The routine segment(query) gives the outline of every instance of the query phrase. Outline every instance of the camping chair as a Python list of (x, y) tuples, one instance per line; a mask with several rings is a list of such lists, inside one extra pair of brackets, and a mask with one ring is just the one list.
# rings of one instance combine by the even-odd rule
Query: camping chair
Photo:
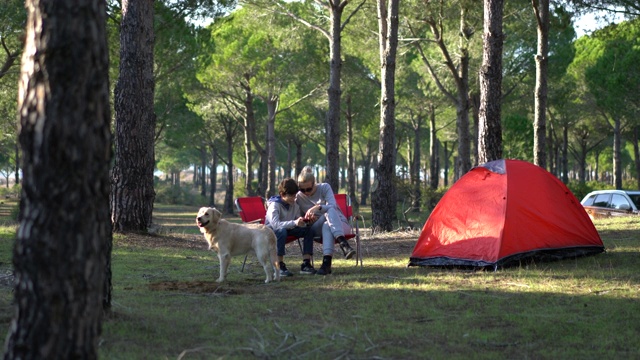
[[(235, 204), (238, 210), (238, 213), (244, 223), (259, 224), (264, 224), (266, 216), (266, 203), (265, 199), (259, 196), (253, 196), (251, 197), (240, 197), (235, 200)], [(301, 251), (303, 250), (301, 239), (294, 236), (288, 236), (286, 242), (287, 244), (294, 241), (297, 241)], [(245, 256), (241, 272), (243, 271), (247, 260), (247, 256)]]
[(345, 194), (336, 194), (334, 195), (336, 202), (345, 216), (349, 222), (351, 226), (351, 233), (345, 235), (345, 239), (355, 239), (356, 249), (356, 267), (359, 263), (362, 267), (362, 258), (359, 229), (359, 225), (358, 220), (362, 220), (360, 215), (355, 214), (354, 216), (350, 198)]

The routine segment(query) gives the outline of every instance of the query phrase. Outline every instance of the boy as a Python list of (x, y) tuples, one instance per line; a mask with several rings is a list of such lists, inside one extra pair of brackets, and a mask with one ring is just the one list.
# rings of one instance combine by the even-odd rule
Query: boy
[(265, 225), (273, 230), (277, 239), (277, 252), (281, 276), (291, 276), (293, 275), (287, 268), (283, 260), (285, 253), (285, 247), (287, 236), (303, 237), (303, 262), (301, 266), (300, 274), (312, 275), (317, 272), (311, 264), (311, 259), (313, 252), (313, 233), (306, 223), (304, 217), (302, 217), (300, 208), (295, 201), (298, 190), (298, 184), (293, 178), (285, 178), (278, 186), (278, 191), (279, 195), (271, 197), (267, 202), (268, 206), (265, 222)]

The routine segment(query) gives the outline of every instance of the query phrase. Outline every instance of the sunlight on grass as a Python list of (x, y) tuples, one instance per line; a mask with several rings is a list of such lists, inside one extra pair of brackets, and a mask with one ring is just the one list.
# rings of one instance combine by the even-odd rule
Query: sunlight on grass
[[(640, 351), (635, 344), (640, 333), (640, 218), (597, 219), (595, 223), (605, 245), (607, 252), (589, 257), (546, 263), (535, 263), (492, 271), (406, 267), (420, 231), (372, 235), (363, 228), (362, 252), (364, 267), (354, 266), (355, 261), (334, 256), (332, 276), (305, 276), (297, 274), (278, 283), (264, 284), (264, 273), (253, 256), (241, 272), (243, 256), (232, 258), (228, 282), (216, 284), (220, 265), (215, 252), (208, 251), (194, 223), (194, 207), (158, 206), (153, 219), (172, 231), (153, 237), (145, 237), (114, 234), (112, 260), (113, 282), (113, 311), (104, 321), (99, 356), (104, 359), (169, 358), (269, 358), (314, 359), (337, 358), (403, 358), (461, 359), (471, 357), (479, 359), (640, 358)], [(3, 270), (9, 271), (16, 226), (0, 226), (0, 260)], [(0, 329), (7, 330), (13, 309), (11, 286), (0, 286)], [(300, 251), (293, 246), (285, 259), (296, 271), (300, 260)], [(321, 257), (316, 253), (315, 264), (318, 269)]]

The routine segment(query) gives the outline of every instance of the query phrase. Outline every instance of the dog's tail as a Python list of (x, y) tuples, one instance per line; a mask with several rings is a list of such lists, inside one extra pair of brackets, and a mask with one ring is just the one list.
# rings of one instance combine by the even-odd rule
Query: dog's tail
[(271, 262), (274, 266), (275, 271), (275, 279), (276, 281), (280, 281), (280, 270), (279, 263), (276, 250), (277, 240), (277, 239), (274, 232), (273, 231), (269, 231), (269, 249)]

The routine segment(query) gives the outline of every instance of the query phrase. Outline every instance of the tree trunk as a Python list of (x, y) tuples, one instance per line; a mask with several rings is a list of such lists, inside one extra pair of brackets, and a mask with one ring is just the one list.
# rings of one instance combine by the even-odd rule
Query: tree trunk
[(154, 43), (153, 22), (154, 16), (152, 0), (142, 0), (138, 1), (122, 0), (122, 8), (120, 62), (120, 75), (115, 90), (115, 163), (111, 177), (111, 205), (113, 230), (118, 232), (135, 231), (146, 232), (152, 221), (152, 214), (155, 195), (153, 184), (154, 160), (154, 134), (156, 121), (153, 107), (154, 91), (153, 64), (153, 51)]
[(396, 155), (395, 138), (395, 80), (396, 58), (398, 39), (398, 28), (399, 0), (378, 0), (379, 31), (382, 87), (380, 102), (381, 106), (380, 135), (378, 162), (375, 173), (376, 188), (372, 192), (372, 229), (380, 231), (392, 231), (393, 223), (396, 218), (397, 194), (395, 180)]
[(15, 156), (15, 183), (16, 185), (21, 183), (20, 178), (20, 165), (21, 161), (20, 156), (19, 145), (20, 144), (16, 143), (14, 148)]
[(411, 159), (410, 157), (411, 169), (410, 174), (413, 191), (412, 202), (411, 206), (414, 212), (419, 212), (421, 207), (421, 189), (420, 170), (421, 150), (420, 152), (422, 126), (421, 128), (422, 119), (422, 115), (418, 115), (416, 121), (413, 125), (413, 130), (414, 134), (413, 139), (413, 154)]
[(632, 138), (634, 153), (634, 160), (636, 171), (637, 188), (640, 189), (640, 151), (639, 144), (640, 130), (640, 126), (635, 126), (633, 132), (633, 140)]
[(622, 179), (621, 156), (621, 122), (620, 118), (616, 116), (614, 119), (614, 127), (613, 150), (613, 161), (614, 183), (615, 189), (622, 189)]
[(548, 40), (549, 18), (549, 0), (532, 0), (533, 7), (537, 22), (537, 30), (538, 40), (537, 53), (535, 57), (536, 67), (535, 101), (534, 126), (534, 164), (547, 169), (545, 148), (547, 95), (548, 61)]
[(478, 151), (480, 164), (502, 158), (501, 110), (502, 56), (503, 42), (504, 38), (502, 30), (503, 8), (503, 0), (484, 0), (484, 7), (483, 59), (480, 74), (480, 99), (479, 122), (479, 147)]
[[(201, 174), (198, 178), (198, 179), (200, 183), (201, 191), (201, 195), (204, 199), (205, 198), (207, 194), (206, 167), (207, 169), (207, 147), (203, 146), (200, 148), (201, 162), (200, 166), (201, 170)], [(196, 180), (194, 177), (194, 184)], [(198, 173), (194, 172), (194, 175)]]
[(356, 196), (356, 171), (355, 158), (353, 150), (353, 135), (354, 131), (353, 126), (353, 114), (351, 110), (351, 96), (348, 96), (346, 101), (347, 105), (347, 115), (346, 117), (347, 123), (347, 180), (348, 185), (347, 187), (347, 191), (355, 210), (359, 210), (359, 207)]
[(296, 152), (295, 159), (296, 157), (295, 164), (295, 169), (294, 174), (295, 172), (295, 177), (293, 178), (297, 179), (297, 177), (300, 173), (303, 167), (302, 162), (302, 153), (303, 153), (302, 149), (302, 145), (303, 145), (300, 141), (296, 141), (295, 144), (296, 148)]
[(13, 265), (17, 283), (14, 294), (15, 313), (5, 344), (4, 359), (97, 359), (103, 309), (109, 309), (111, 292), (110, 263), (112, 237), (109, 208), (111, 144), (109, 104), (108, 53), (105, 28), (106, 14), (105, 2), (97, 0), (27, 0), (28, 17), (20, 83), (19, 113), (20, 117), (19, 141), (23, 152), (23, 174), (20, 223), (14, 248)]
[(562, 128), (563, 132), (562, 149), (562, 179), (563, 183), (567, 184), (569, 183), (568, 172), (569, 174), (568, 161), (568, 125), (564, 125)]
[(275, 135), (275, 123), (279, 98), (275, 95), (269, 95), (269, 96), (266, 102), (268, 112), (268, 116), (266, 134), (267, 169), (267, 184), (265, 197), (268, 199), (272, 196), (277, 194), (277, 188), (275, 175), (276, 171), (276, 150), (275, 146), (276, 142)]
[(458, 148), (458, 161), (456, 169), (456, 180), (468, 172), (471, 168), (471, 153), (470, 148), (471, 144), (469, 130), (469, 112), (471, 105), (469, 98), (469, 66), (470, 60), (468, 47), (467, 43), (469, 35), (466, 17), (467, 9), (463, 7), (460, 14), (460, 26), (459, 30), (460, 42), (459, 50), (460, 56), (460, 62), (458, 67), (458, 71), (456, 84), (457, 84), (458, 99), (456, 108), (457, 114)]
[(448, 177), (449, 171), (449, 155), (450, 157), (448, 146), (448, 142), (445, 141), (443, 145), (444, 165), (444, 187), (448, 187), (449, 183)]
[(244, 74), (245, 83), (241, 84), (242, 87), (245, 92), (244, 105), (245, 109), (244, 124), (244, 140), (245, 162), (245, 191), (248, 197), (256, 194), (256, 192), (253, 188), (253, 153), (252, 144), (257, 142), (255, 124), (255, 115), (253, 107), (253, 94), (250, 85), (250, 75)]
[(436, 190), (438, 186), (439, 182), (439, 159), (438, 142), (436, 128), (436, 124), (435, 109), (432, 103), (429, 107), (430, 131), (430, 186), (431, 190)]
[(374, 146), (371, 141), (368, 141), (366, 145), (365, 153), (363, 157), (363, 161), (362, 165), (363, 171), (361, 192), (360, 203), (361, 206), (367, 206), (367, 199), (369, 198), (371, 185), (371, 178), (370, 174), (372, 167), (373, 154), (374, 150)]
[(211, 162), (210, 179), (209, 204), (211, 207), (215, 207), (215, 195), (217, 191), (217, 172), (218, 158), (217, 147), (211, 144), (210, 149)]
[(292, 173), (293, 155), (292, 153), (293, 149), (293, 141), (290, 137), (287, 140), (287, 162), (283, 165), (284, 171), (284, 176), (287, 177), (293, 177)]
[(339, 155), (340, 133), (341, 90), (341, 70), (342, 66), (341, 55), (341, 19), (344, 8), (349, 1), (329, 1), (331, 14), (330, 19), (330, 69), (328, 95), (328, 100), (329, 104), (326, 123), (326, 182), (330, 184), (334, 192), (337, 193), (339, 189)]
[(233, 168), (234, 168), (233, 153), (233, 140), (235, 136), (235, 132), (227, 131), (226, 137), (226, 141), (227, 147), (226, 152), (227, 162), (226, 160), (227, 172), (227, 186), (225, 194), (224, 209), (225, 213), (230, 214), (234, 214), (234, 203), (233, 199), (234, 193)]
[(479, 119), (480, 97), (480, 93), (474, 92), (469, 96), (472, 113), (472, 125), (473, 131), (471, 135), (473, 148), (471, 153), (472, 161), (472, 166), (474, 167), (479, 165), (479, 149), (478, 151), (479, 143)]

